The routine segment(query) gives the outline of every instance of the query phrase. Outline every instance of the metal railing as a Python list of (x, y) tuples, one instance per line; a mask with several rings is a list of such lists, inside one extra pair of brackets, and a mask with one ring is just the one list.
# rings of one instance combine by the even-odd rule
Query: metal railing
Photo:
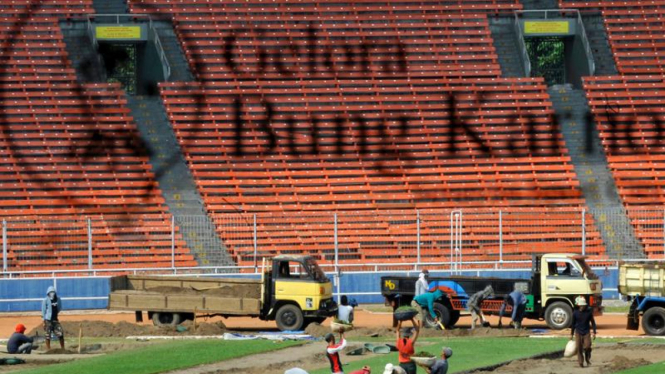
[(568, 14), (573, 14), (576, 21), (577, 29), (577, 34), (579, 34), (585, 51), (589, 71), (589, 75), (593, 76), (595, 72), (595, 64), (592, 51), (586, 32), (580, 11), (576, 9), (550, 9), (546, 10), (517, 10), (514, 12), (515, 18), (515, 22), (518, 35), (518, 41), (522, 50), (523, 58), (526, 53), (526, 57), (525, 61), (529, 63), (529, 68), (525, 70), (528, 72), (527, 76), (530, 76), (530, 61), (524, 40), (522, 29), (519, 21), (520, 19), (520, 15), (527, 15), (544, 14), (543, 19), (549, 19), (551, 13), (556, 14), (556, 18), (571, 18)]
[[(90, 14), (86, 16), (87, 22), (87, 28), (89, 36), (93, 44), (94, 49), (98, 50), (99, 43), (95, 33), (94, 22), (102, 20), (110, 19), (110, 23), (114, 23), (120, 25), (124, 23), (120, 20), (128, 19), (133, 22), (142, 19), (148, 20), (147, 21), (151, 39), (153, 40), (163, 68), (164, 81), (167, 81), (171, 75), (171, 67), (156, 29), (150, 16), (146, 14)], [(101, 60), (101, 55), (97, 57)]]
[[(415, 269), (425, 265), (458, 272), (477, 268), (510, 269), (522, 264), (527, 267), (531, 253), (565, 252), (589, 255), (599, 263), (615, 263), (642, 254), (634, 252), (617, 253), (608, 258), (599, 229), (609, 230), (614, 238), (625, 237), (624, 226), (614, 226), (613, 222), (627, 215), (636, 236), (650, 259), (665, 257), (665, 210), (610, 209), (591, 212), (584, 209), (542, 209), (514, 208), (510, 209), (420, 210), (396, 210), (325, 213), (317, 212), (304, 212), (248, 214), (236, 213), (210, 216), (182, 216), (165, 218), (118, 220), (101, 217), (6, 217), (2, 222), (2, 269), (5, 277), (84, 274), (90, 275), (145, 272), (206, 274), (230, 271), (252, 272), (257, 270), (261, 259), (283, 253), (302, 253), (315, 255), (326, 271), (379, 271)], [(132, 267), (133, 256), (159, 256), (160, 266)], [(228, 253), (232, 255), (240, 266), (218, 266)], [(192, 261), (182, 259), (191, 254), (198, 258), (200, 266), (192, 266)], [(219, 248), (220, 238), (224, 248)]]

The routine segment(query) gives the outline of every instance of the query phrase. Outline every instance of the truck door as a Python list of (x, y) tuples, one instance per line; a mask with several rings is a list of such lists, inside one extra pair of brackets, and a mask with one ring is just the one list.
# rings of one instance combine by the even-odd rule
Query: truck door
[(580, 295), (587, 294), (589, 290), (588, 282), (583, 275), (583, 271), (577, 262), (570, 258), (547, 258), (546, 262), (541, 270), (542, 274), (542, 280), (541, 288), (543, 295), (544, 303), (549, 297), (562, 296), (569, 299), (575, 295)]
[(320, 290), (321, 284), (315, 280), (303, 263), (293, 260), (287, 261), (285, 260), (278, 263), (274, 272), (275, 278), (274, 286), (275, 300), (286, 300), (295, 301), (303, 311), (311, 310), (315, 310), (319, 308)]

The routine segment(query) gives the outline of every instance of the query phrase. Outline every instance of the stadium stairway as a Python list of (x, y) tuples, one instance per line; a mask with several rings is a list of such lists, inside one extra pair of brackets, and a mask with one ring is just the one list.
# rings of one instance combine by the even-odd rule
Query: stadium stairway
[(189, 68), (189, 66), (179, 40), (170, 22), (160, 21), (154, 21), (154, 25), (162, 45), (164, 51), (171, 67), (171, 75), (168, 81), (194, 81), (194, 77)]
[(595, 15), (583, 15), (582, 18), (584, 26), (592, 51), (596, 68), (594, 75), (617, 75), (618, 71), (616, 65), (610, 46), (606, 29), (601, 14)]
[(95, 9), (95, 13), (100, 14), (124, 14), (128, 13), (128, 9), (126, 4), (126, 0), (93, 0), (93, 8)]
[(558, 0), (521, 0), (522, 5), (524, 10), (534, 10), (553, 9), (557, 9), (559, 8), (558, 4)]
[(66, 46), (66, 50), (69, 58), (76, 70), (77, 80), (81, 83), (101, 83), (107, 81), (106, 72), (98, 56), (88, 35), (86, 22), (60, 22), (60, 26)]
[(511, 14), (510, 16), (499, 16), (489, 18), (491, 35), (493, 40), (493, 44), (496, 50), (503, 77), (510, 78), (525, 76), (522, 57), (517, 44), (517, 36), (514, 27), (514, 18)]
[(128, 96), (128, 104), (146, 147), (149, 151), (150, 162), (170, 212), (174, 216), (188, 246), (195, 256), (200, 265), (209, 266), (226, 266), (235, 264), (215, 230), (215, 225), (207, 214), (186, 161), (183, 156), (178, 142), (167, 118), (166, 113), (159, 96)]
[[(584, 198), (593, 216), (605, 245), (607, 255), (613, 258), (644, 258), (644, 251), (634, 232), (633, 227), (624, 209), (612, 174), (609, 169), (606, 157), (601, 144), (599, 135), (592, 119), (587, 117), (590, 112), (587, 100), (583, 90), (575, 90), (569, 85), (556, 85), (549, 88), (548, 92), (559, 120), (561, 130), (577, 175)], [(617, 214), (606, 215), (609, 211)]]

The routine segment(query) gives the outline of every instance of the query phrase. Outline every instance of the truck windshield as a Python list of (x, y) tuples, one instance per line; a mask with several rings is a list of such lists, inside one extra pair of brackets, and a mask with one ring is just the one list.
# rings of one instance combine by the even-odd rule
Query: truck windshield
[(314, 259), (308, 259), (306, 263), (311, 275), (314, 279), (315, 280), (321, 282), (325, 282), (329, 280)]
[(582, 259), (578, 259), (577, 261), (583, 271), (583, 274), (589, 279), (598, 279), (598, 277), (593, 271), (589, 265)]

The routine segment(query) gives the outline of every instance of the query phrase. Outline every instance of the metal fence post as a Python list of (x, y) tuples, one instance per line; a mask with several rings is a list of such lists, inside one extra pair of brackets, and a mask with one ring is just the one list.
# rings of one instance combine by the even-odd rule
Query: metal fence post
[(93, 268), (93, 264), (92, 245), (92, 233), (91, 220), (88, 216), (87, 221), (87, 226), (88, 246), (88, 268), (91, 269)]
[(337, 213), (334, 213), (334, 254), (335, 270), (335, 274), (337, 294), (337, 302), (339, 303), (341, 302), (341, 298), (340, 294), (341, 292), (339, 268), (339, 259), (338, 236), (338, 218)]
[(582, 212), (582, 255), (585, 255), (586, 251), (586, 222), (585, 224), (586, 209), (583, 209)]
[(499, 262), (503, 262), (503, 241), (502, 222), (502, 212), (503, 211), (499, 210)]
[(420, 215), (419, 210), (416, 210), (416, 216), (417, 232), (416, 230), (417, 240), (416, 242), (417, 246), (417, 265), (419, 265), (421, 261), (421, 242)]
[(253, 253), (254, 259), (254, 272), (257, 273), (258, 267), (258, 261), (257, 257), (258, 251), (257, 227), (257, 216), (255, 212), (253, 215), (253, 241), (254, 255)]
[(172, 216), (171, 223), (171, 265), (172, 269), (175, 269), (175, 216)]
[(8, 246), (7, 241), (7, 225), (6, 220), (2, 220), (2, 242), (3, 240), (2, 250), (3, 268), (3, 272), (7, 272), (8, 268), (7, 257), (7, 250)]

